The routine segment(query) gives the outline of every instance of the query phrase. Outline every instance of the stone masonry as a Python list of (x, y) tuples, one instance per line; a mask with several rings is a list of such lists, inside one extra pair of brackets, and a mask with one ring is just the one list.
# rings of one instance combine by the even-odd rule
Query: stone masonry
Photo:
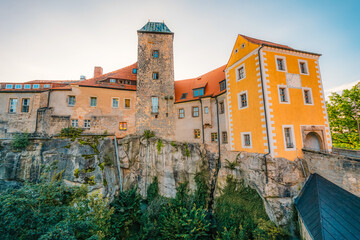
[[(157, 136), (167, 139), (173, 139), (175, 132), (175, 112), (174, 101), (175, 97), (174, 82), (173, 46), (173, 33), (151, 33), (138, 31), (138, 68), (137, 77), (136, 126), (138, 134), (142, 134), (146, 129), (150, 129), (156, 132)], [(158, 97), (158, 112), (152, 112), (152, 97)], [(153, 57), (153, 50), (157, 50), (159, 53), (158, 59)], [(153, 73), (159, 73), (159, 79), (153, 79)]]

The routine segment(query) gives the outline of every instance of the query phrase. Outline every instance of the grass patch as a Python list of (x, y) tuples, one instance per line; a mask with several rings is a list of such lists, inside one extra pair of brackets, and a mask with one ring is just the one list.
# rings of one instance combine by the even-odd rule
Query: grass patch
[(153, 131), (149, 130), (144, 130), (143, 136), (145, 139), (149, 139), (153, 137), (155, 137), (155, 133)]
[(81, 134), (84, 130), (80, 128), (68, 127), (70, 128), (65, 128), (61, 129), (59, 136), (62, 137), (66, 138), (70, 138), (73, 141), (78, 138), (79, 138)]

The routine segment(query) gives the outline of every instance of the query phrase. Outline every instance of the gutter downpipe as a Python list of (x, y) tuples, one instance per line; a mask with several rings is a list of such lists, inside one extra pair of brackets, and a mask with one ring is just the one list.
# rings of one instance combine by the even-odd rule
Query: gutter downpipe
[(268, 184), (268, 174), (267, 163), (267, 159), (266, 157), (271, 154), (270, 144), (269, 131), (268, 127), (267, 114), (265, 96), (264, 87), (262, 70), (260, 50), (265, 46), (264, 45), (263, 43), (260, 48), (258, 50), (258, 57), (259, 63), (260, 75), (262, 91), (263, 100), (264, 112), (265, 121), (267, 138), (268, 151), (269, 152), (264, 155), (265, 169), (266, 184), (267, 182)]
[(117, 164), (117, 166), (119, 174), (119, 178), (120, 192), (122, 192), (122, 182), (121, 171), (119, 158), (118, 153), (118, 147), (117, 142), (116, 135), (114, 135), (114, 141), (115, 149)]
[(219, 166), (219, 169), (221, 164), (220, 157), (221, 150), (220, 143), (220, 129), (219, 124), (220, 126), (219, 121), (219, 111), (218, 102), (217, 95), (215, 98), (216, 102), (217, 118), (217, 124), (218, 140), (218, 144), (219, 158), (218, 162)]
[(201, 123), (202, 127), (202, 141), (204, 145), (205, 142), (204, 134), (204, 130), (203, 115), (203, 107), (202, 100), (203, 99), (199, 98), (201, 106), (201, 121), (202, 125)]

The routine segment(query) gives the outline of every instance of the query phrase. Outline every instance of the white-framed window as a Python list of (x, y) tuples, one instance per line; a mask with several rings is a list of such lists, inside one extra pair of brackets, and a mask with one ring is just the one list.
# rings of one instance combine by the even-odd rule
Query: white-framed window
[(311, 88), (303, 88), (303, 92), (304, 104), (307, 105), (313, 105), (313, 101), (312, 92)]
[(178, 118), (181, 119), (185, 117), (185, 113), (184, 108), (180, 108), (179, 111), (179, 113)]
[(21, 112), (26, 113), (30, 112), (29, 111), (30, 102), (30, 98), (22, 98), (21, 103)]
[(275, 56), (276, 65), (277, 69), (277, 71), (287, 72), (286, 58), (283, 56)]
[(309, 75), (308, 64), (306, 60), (299, 60), (301, 59), (298, 60), (299, 66), (299, 70), (300, 74), (305, 75)]
[(24, 89), (31, 89), (31, 84), (25, 84), (24, 87)]
[(92, 107), (96, 107), (97, 105), (97, 97), (90, 97), (90, 106)]
[(85, 119), (84, 122), (84, 128), (85, 128), (89, 129), (91, 125), (89, 124), (91, 123), (89, 119)]
[(9, 105), (8, 112), (11, 113), (16, 113), (17, 111), (17, 105), (18, 99), (16, 98), (10, 98), (9, 101)]
[(15, 89), (22, 89), (22, 85), (20, 84), (16, 84), (15, 87)]
[(288, 88), (286, 85), (278, 85), (279, 102), (282, 104), (290, 104), (290, 100)]
[(158, 97), (154, 97), (150, 98), (152, 99), (152, 113), (158, 113), (159, 110)]
[(50, 88), (50, 84), (44, 84), (44, 88)]
[(284, 144), (285, 151), (292, 151), (296, 150), (295, 141), (294, 130), (293, 125), (283, 125), (282, 128), (283, 128)]
[(76, 100), (75, 96), (68, 96), (68, 106), (75, 106)]
[(71, 127), (77, 128), (78, 126), (78, 119), (71, 119)]
[(239, 93), (238, 94), (238, 102), (239, 110), (242, 109), (247, 108), (248, 106), (248, 97), (247, 90)]
[(13, 84), (6, 84), (5, 88), (8, 89), (12, 89), (13, 88)]
[(112, 108), (118, 108), (119, 106), (119, 98), (112, 98)]
[(241, 135), (241, 140), (242, 148), (252, 148), (252, 143), (251, 132), (242, 132)]
[(116, 83), (116, 80), (114, 79), (110, 79), (110, 83)]
[(39, 84), (33, 84), (33, 89), (37, 89), (41, 86)]
[(209, 109), (206, 105), (204, 108), (204, 113), (207, 114), (209, 113)]
[(246, 76), (245, 68), (245, 64), (244, 63), (242, 64), (237, 68), (235, 69), (236, 73), (236, 77), (237, 81), (239, 81), (245, 78)]
[(124, 108), (126, 109), (130, 109), (131, 107), (131, 100), (129, 99), (124, 99)]

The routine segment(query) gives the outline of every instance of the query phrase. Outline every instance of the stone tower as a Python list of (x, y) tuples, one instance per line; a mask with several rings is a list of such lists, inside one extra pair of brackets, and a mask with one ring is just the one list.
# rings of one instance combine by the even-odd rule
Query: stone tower
[(175, 132), (175, 116), (176, 118), (174, 103), (175, 98), (174, 79), (173, 44), (174, 33), (169, 30), (165, 23), (157, 22), (148, 22), (145, 26), (138, 31), (138, 60), (137, 64), (138, 68), (137, 73), (137, 102), (136, 123), (137, 133), (141, 134), (148, 129), (154, 131), (156, 136), (168, 139), (173, 139)]

